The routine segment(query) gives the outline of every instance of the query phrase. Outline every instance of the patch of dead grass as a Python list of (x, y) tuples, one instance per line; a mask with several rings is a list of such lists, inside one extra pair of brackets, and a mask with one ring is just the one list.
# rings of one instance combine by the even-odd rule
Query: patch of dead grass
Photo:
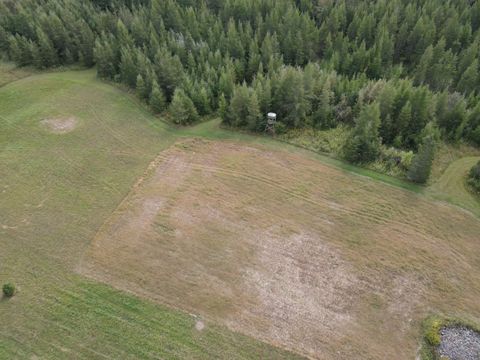
[(421, 320), (432, 310), (480, 319), (480, 262), (477, 257), (480, 250), (480, 221), (472, 215), (441, 203), (433, 202), (417, 195), (335, 169), (308, 158), (284, 152), (274, 152), (230, 142), (210, 142), (199, 140), (184, 140), (160, 155), (95, 238), (81, 266), (81, 272), (91, 277), (225, 324), (230, 328), (319, 359), (384, 358), (409, 359), (414, 358)]
[(74, 130), (77, 125), (77, 121), (75, 117), (67, 117), (65, 118), (50, 118), (41, 120), (41, 124), (48, 130), (53, 133), (58, 134), (65, 134), (70, 132)]

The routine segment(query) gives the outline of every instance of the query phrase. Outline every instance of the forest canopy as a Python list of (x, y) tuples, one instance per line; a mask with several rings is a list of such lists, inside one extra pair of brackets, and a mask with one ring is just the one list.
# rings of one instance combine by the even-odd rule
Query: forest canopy
[(480, 47), (480, 1), (407, 0), (295, 0), (5, 0), (0, 3), (0, 53), (21, 66), (31, 65), (40, 69), (79, 63), (88, 67), (96, 65), (99, 77), (122, 83), (135, 90), (137, 95), (158, 113), (167, 108), (177, 123), (187, 124), (203, 116), (219, 113), (226, 125), (257, 131), (264, 131), (267, 111), (278, 113), (278, 132), (294, 128), (330, 129), (340, 125), (352, 128), (352, 135), (345, 145), (345, 157), (354, 162), (368, 162), (378, 157), (380, 145), (418, 152), (432, 150), (432, 136), (425, 136), (426, 132), (434, 132), (447, 141), (464, 141), (480, 145), (480, 86), (479, 69)]

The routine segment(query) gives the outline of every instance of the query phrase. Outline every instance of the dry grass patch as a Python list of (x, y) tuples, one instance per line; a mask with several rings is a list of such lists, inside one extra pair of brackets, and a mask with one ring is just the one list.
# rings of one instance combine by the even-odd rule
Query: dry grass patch
[(80, 267), (82, 273), (120, 288), (184, 309), (261, 339), (319, 359), (385, 358), (412, 359), (417, 348), (421, 321), (432, 310), (480, 319), (480, 262), (478, 258), (480, 221), (470, 214), (442, 203), (430, 201), (421, 196), (339, 170), (300, 155), (230, 142), (217, 142), (191, 139), (182, 141), (162, 153), (96, 236)]
[(75, 117), (69, 117), (65, 118), (53, 118), (45, 119), (41, 120), (41, 124), (48, 130), (53, 133), (58, 134), (63, 134), (68, 133), (74, 130), (77, 125), (77, 121)]

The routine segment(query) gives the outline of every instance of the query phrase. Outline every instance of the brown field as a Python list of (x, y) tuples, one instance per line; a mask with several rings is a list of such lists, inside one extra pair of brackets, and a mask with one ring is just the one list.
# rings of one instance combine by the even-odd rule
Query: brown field
[(238, 331), (315, 358), (328, 359), (413, 359), (419, 345), (420, 323), (428, 314), (437, 312), (480, 321), (480, 220), (469, 213), (444, 203), (431, 201), (422, 196), (330, 167), (306, 156), (232, 142), (185, 139), (159, 155), (96, 236), (79, 267), (81, 273), (114, 286), (185, 310)]

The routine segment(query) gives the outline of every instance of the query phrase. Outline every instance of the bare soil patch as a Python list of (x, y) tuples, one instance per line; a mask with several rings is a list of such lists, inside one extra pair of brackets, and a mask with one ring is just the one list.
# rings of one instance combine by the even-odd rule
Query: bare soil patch
[(96, 236), (80, 267), (82, 273), (93, 278), (199, 315), (203, 318), (222, 323), (235, 330), (318, 359), (386, 358), (412, 359), (417, 348), (420, 322), (431, 310), (480, 318), (480, 263), (477, 255), (480, 251), (480, 221), (472, 215), (441, 203), (431, 202), (420, 196), (335, 169), (303, 156), (234, 143), (190, 139), (181, 141), (162, 153)]
[(51, 132), (57, 134), (63, 134), (68, 133), (74, 130), (77, 125), (77, 121), (75, 117), (70, 117), (66, 118), (53, 118), (45, 119), (41, 120), (41, 124), (47, 129)]

